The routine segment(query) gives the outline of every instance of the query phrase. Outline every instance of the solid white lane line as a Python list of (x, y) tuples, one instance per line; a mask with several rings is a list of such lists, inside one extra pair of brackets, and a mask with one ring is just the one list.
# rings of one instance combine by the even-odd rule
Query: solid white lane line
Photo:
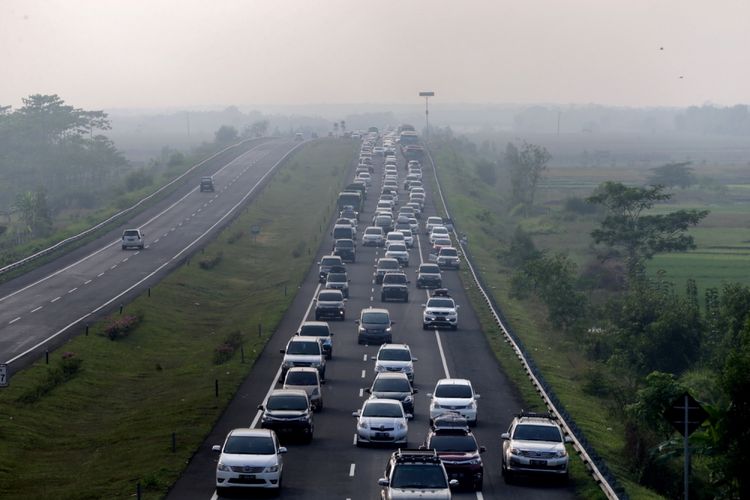
[(53, 303), (61, 299), (61, 297), (59, 296), (55, 298), (50, 301), (50, 303)]
[(78, 288), (76, 287), (71, 289), (67, 292), (69, 294), (75, 292)]
[(451, 378), (448, 367), (440, 336), (439, 331), (435, 329), (435, 336), (439, 350), (442, 362), (445, 375), (445, 378)]
[(36, 312), (43, 308), (43, 306), (39, 306), (30, 311), (32, 313)]
[(20, 320), (21, 318), (22, 317), (18, 317), (14, 318), (15, 319), (9, 321), (9, 324), (12, 324)]
[(481, 491), (476, 491), (476, 494), (477, 500), (482, 500), (484, 499), (483, 495)]
[(355, 473), (356, 464), (352, 463), (350, 466), (349, 475), (349, 477), (354, 477)]
[(123, 262), (123, 263), (128, 261), (129, 259), (129, 257), (124, 258), (121, 262)]

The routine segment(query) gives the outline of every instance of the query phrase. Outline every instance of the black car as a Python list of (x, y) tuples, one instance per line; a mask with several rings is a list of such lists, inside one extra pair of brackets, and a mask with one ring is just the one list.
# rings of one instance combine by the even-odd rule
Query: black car
[(346, 238), (347, 239), (339, 239), (335, 240), (333, 254), (340, 256), (343, 261), (349, 263), (354, 263), (356, 260), (356, 249), (355, 245), (354, 240)]
[(261, 427), (274, 430), (280, 436), (292, 434), (301, 436), (308, 442), (312, 441), (314, 429), (312, 409), (306, 392), (302, 390), (294, 390), (282, 389), (272, 391), (265, 403), (257, 408), (263, 412), (261, 419)]
[(334, 290), (324, 289), (319, 292), (316, 300), (315, 317), (316, 322), (324, 318), (345, 320), (345, 299), (342, 292), (339, 290)]
[(417, 271), (417, 278), (416, 287), (419, 288), (434, 289), (442, 287), (442, 277), (440, 269), (437, 264), (421, 264)]
[(409, 294), (408, 285), (409, 281), (404, 273), (400, 272), (389, 272), (385, 274), (384, 273), (381, 290), (381, 301), (395, 300), (399, 300), (407, 303), (409, 299)]
[(424, 445), (424, 449), (434, 449), (441, 460), (450, 479), (459, 481), (459, 486), (476, 491), (481, 491), (483, 486), (483, 463), (481, 455), (485, 450), (485, 446), (479, 446), (473, 434), (468, 428), (453, 427), (431, 429)]
[(402, 372), (385, 372), (378, 373), (371, 387), (364, 390), (375, 398), (394, 399), (400, 401), (406, 414), (414, 414), (414, 395), (419, 391), (413, 388), (406, 374)]
[(215, 188), (214, 187), (214, 183), (213, 178), (209, 176), (206, 176), (201, 178), (200, 183), (200, 191), (203, 192), (205, 191), (210, 192), (214, 192)]

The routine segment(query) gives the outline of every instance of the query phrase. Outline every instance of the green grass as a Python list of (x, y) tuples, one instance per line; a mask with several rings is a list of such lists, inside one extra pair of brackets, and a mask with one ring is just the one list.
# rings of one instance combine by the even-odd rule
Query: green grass
[[(284, 165), (258, 198), (216, 240), (205, 247), (204, 257), (223, 253), (219, 264), (207, 271), (198, 267), (201, 252), (155, 287), (150, 298), (144, 295), (125, 307), (125, 313), (143, 315), (142, 323), (128, 337), (113, 342), (100, 335), (104, 325), (94, 325), (89, 336), (79, 336), (49, 356), (55, 365), (65, 351), (83, 360), (82, 371), (31, 405), (17, 402), (20, 395), (40, 384), (48, 369), (42, 361), (13, 376), (10, 387), (0, 393), (0, 496), (5, 499), (51, 498), (125, 498), (133, 496), (138, 482), (144, 487), (144, 498), (161, 498), (170, 484), (174, 482), (234, 394), (289, 305), (319, 245), (321, 224), (327, 224), (343, 175), (357, 149), (354, 142), (325, 140), (311, 143)], [(237, 353), (225, 364), (213, 365), (213, 352), (230, 333), (240, 331), (244, 336), (245, 364)], [(255, 242), (248, 230), (251, 225), (263, 226)], [(177, 452), (171, 452), (171, 432), (176, 432)], [(214, 380), (219, 380), (220, 396), (214, 397)], [(259, 337), (258, 324), (264, 325)]]

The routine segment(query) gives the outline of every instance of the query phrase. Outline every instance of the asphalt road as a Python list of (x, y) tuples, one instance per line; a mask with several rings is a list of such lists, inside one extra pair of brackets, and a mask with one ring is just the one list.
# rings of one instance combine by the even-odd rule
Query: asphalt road
[[(420, 313), (428, 293), (415, 288), (417, 264), (427, 257), (428, 245), (423, 231), (411, 252), (411, 266), (406, 269), (411, 281), (409, 303), (386, 303), (394, 323), (393, 342), (410, 344), (413, 355), (419, 359), (415, 366), (415, 387), (419, 390), (415, 404), (415, 418), (409, 422), (409, 447), (418, 447), (425, 439), (429, 424), (427, 393), (431, 393), (437, 380), (448, 376), (470, 379), (476, 392), (480, 394), (478, 425), (473, 429), (479, 444), (488, 447), (483, 456), (485, 475), (483, 493), (455, 492), (454, 498), (564, 499), (574, 498), (574, 490), (539, 478), (534, 478), (511, 486), (505, 484), (500, 474), (500, 434), (506, 430), (514, 414), (521, 409), (521, 403), (511, 384), (499, 368), (455, 271), (443, 271), (443, 281), (460, 307), (458, 331), (423, 331)], [(357, 345), (355, 320), (363, 307), (381, 307), (379, 288), (373, 281), (374, 264), (385, 250), (358, 245), (356, 263), (347, 265), (351, 281), (346, 322), (330, 322), (334, 334), (334, 355), (327, 365), (327, 382), (323, 387), (325, 409), (315, 415), (315, 436), (310, 445), (289, 443), (289, 451), (284, 457), (284, 485), (281, 497), (293, 499), (380, 499), (380, 488), (377, 484), (392, 448), (358, 448), (354, 445), (355, 423), (352, 411), (359, 409), (366, 395), (363, 391), (374, 379), (374, 362), (370, 360), (378, 347)], [(257, 425), (259, 416), (257, 407), (277, 384), (282, 356), (279, 352), (302, 321), (314, 318), (312, 299), (319, 289), (316, 265), (312, 267), (292, 305), (228, 408), (189, 464), (187, 470), (169, 493), (168, 499), (214, 499), (215, 470), (218, 454), (211, 451), (211, 445), (222, 443), (231, 428)], [(360, 235), (371, 219), (380, 189), (382, 162), (376, 159), (374, 178), (359, 225)], [(426, 181), (428, 195), (423, 220), (436, 213), (433, 195)], [(252, 498), (265, 495), (259, 492), (239, 492), (231, 497)], [(322, 243), (317, 257), (330, 253), (331, 239)], [(431, 166), (423, 165), (424, 176), (433, 175)], [(399, 171), (402, 180), (404, 169), (401, 163)]]
[(199, 192), (197, 181), (185, 186), (155, 206), (131, 220), (128, 227), (138, 227), (145, 233), (146, 247), (143, 251), (122, 251), (119, 236), (113, 233), (31, 273), (0, 285), (0, 362), (9, 363), (13, 372), (34, 356), (29, 350), (39, 351), (60, 343), (65, 337), (83, 330), (83, 324), (117, 307), (155, 283), (169, 271), (181, 263), (213, 234), (229, 221), (239, 207), (269, 178), (268, 174), (284, 155), (300, 143), (282, 140), (260, 141), (232, 161), (216, 164), (215, 192)]

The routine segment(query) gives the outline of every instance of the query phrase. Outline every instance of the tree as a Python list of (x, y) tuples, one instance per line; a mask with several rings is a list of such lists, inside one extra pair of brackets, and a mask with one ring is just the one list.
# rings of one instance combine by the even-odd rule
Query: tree
[(341, 120), (340, 123), (340, 129), (342, 133), (342, 134), (346, 132), (346, 124), (345, 120)]
[(591, 235), (596, 244), (604, 243), (612, 252), (614, 256), (624, 257), (629, 278), (634, 279), (643, 273), (646, 261), (658, 253), (684, 251), (695, 247), (693, 237), (684, 233), (689, 227), (696, 225), (709, 214), (708, 210), (681, 210), (665, 214), (643, 214), (657, 202), (668, 200), (672, 196), (664, 191), (664, 186), (638, 187), (628, 187), (621, 183), (609, 181), (600, 185), (588, 201), (606, 207), (607, 213), (599, 228), (592, 231)]
[(338, 122), (334, 122), (333, 125), (334, 135), (338, 135), (339, 124)]
[(475, 162), (475, 170), (480, 180), (486, 184), (494, 186), (497, 182), (497, 173), (496, 168), (494, 163), (486, 160), (480, 159)]
[(524, 215), (528, 215), (528, 211), (533, 205), (537, 187), (551, 157), (549, 153), (544, 147), (528, 143), (524, 141), (519, 149), (514, 143), (507, 143), (505, 158), (506, 163), (509, 167), (513, 202), (514, 207), (521, 204), (524, 211)]
[(237, 140), (238, 138), (238, 133), (236, 129), (231, 126), (223, 125), (216, 131), (215, 136), (215, 142), (218, 144), (228, 144)]
[(264, 136), (267, 132), (269, 125), (269, 120), (265, 119), (255, 122), (246, 129), (246, 136), (251, 137), (260, 137)]
[(691, 167), (690, 169), (691, 161), (685, 162), (669, 163), (662, 166), (650, 169), (653, 173), (649, 179), (649, 185), (661, 185), (669, 187), (679, 187), (683, 189), (695, 184), (697, 180)]
[(40, 235), (46, 235), (52, 227), (51, 215), (46, 198), (46, 191), (40, 187), (34, 192), (28, 191), (17, 195), (15, 206), (21, 215), (21, 218), (29, 234), (33, 236)]

